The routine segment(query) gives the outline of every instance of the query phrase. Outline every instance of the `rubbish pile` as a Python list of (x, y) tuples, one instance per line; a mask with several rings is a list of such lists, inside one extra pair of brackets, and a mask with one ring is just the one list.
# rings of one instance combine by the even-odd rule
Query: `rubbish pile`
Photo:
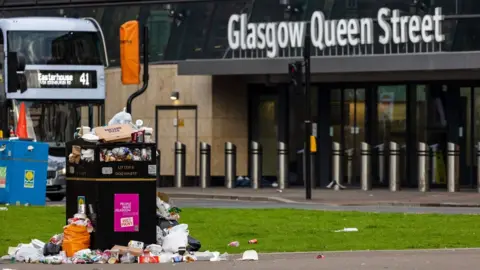
[(131, 264), (174, 263), (204, 261), (221, 261), (228, 260), (228, 254), (208, 251), (200, 252), (201, 242), (190, 236), (187, 224), (180, 224), (178, 221), (180, 217), (181, 209), (171, 205), (157, 197), (157, 243), (145, 243), (133, 240), (129, 242), (127, 246), (116, 245), (108, 250), (90, 250), (90, 234), (95, 231), (90, 220), (83, 212), (76, 214), (68, 220), (67, 225), (63, 229), (63, 233), (52, 236), (47, 243), (34, 238), (29, 244), (20, 244), (16, 247), (9, 247), (8, 255), (1, 257), (2, 261), (8, 261), (12, 263), (33, 263), (56, 264)]

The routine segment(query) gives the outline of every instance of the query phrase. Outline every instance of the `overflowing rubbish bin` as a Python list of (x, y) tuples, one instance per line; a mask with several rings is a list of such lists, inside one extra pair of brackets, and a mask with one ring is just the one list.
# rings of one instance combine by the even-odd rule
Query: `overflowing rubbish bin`
[(92, 143), (82, 139), (78, 139), (67, 143), (66, 151), (67, 157), (67, 192), (66, 214), (67, 218), (72, 217), (76, 214), (85, 214), (91, 221), (95, 229), (91, 235), (90, 248), (104, 250), (116, 245), (125, 246), (132, 240), (140, 241), (147, 244), (156, 243), (156, 143)]
[(49, 148), (48, 144), (44, 143), (27, 140), (0, 140), (0, 204), (26, 204), (40, 206), (46, 205), (46, 187), (48, 163), (48, 152)]

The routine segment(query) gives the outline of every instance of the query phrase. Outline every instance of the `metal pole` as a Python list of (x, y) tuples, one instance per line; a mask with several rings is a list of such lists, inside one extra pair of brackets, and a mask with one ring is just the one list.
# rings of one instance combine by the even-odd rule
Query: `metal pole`
[(156, 176), (157, 186), (160, 187), (161, 185), (161, 177), (160, 173), (161, 159), (161, 150), (159, 149), (157, 149), (156, 156)]
[(233, 184), (237, 176), (236, 173), (236, 147), (233, 143), (229, 142), (226, 142), (225, 145), (225, 187), (231, 189), (233, 186)]
[(371, 173), (370, 169), (371, 169), (370, 165), (371, 151), (370, 146), (369, 144), (365, 142), (361, 142), (361, 189), (365, 191), (371, 190), (372, 188)]
[(251, 181), (251, 186), (254, 190), (259, 188), (259, 183), (261, 182), (262, 174), (262, 147), (258, 142), (252, 141), (251, 143), (251, 147), (250, 151), (251, 157), (250, 173)]
[(285, 189), (285, 188), (288, 184), (288, 150), (287, 145), (283, 142), (278, 142), (278, 171), (278, 175), (279, 189)]
[(447, 184), (448, 192), (458, 192), (459, 190), (459, 148), (456, 144), (449, 142), (447, 145), (447, 167), (448, 165), (447, 174)]
[(390, 191), (394, 192), (400, 190), (400, 181), (398, 173), (399, 172), (398, 167), (399, 155), (400, 153), (398, 144), (394, 142), (390, 142), (389, 145), (390, 154), (389, 175), (389, 187)]
[(304, 54), (305, 76), (305, 108), (306, 112), (305, 127), (305, 169), (306, 173), (305, 177), (306, 199), (310, 201), (312, 196), (311, 169), (311, 152), (310, 137), (312, 134), (311, 111), (311, 97), (310, 84), (311, 74), (310, 63), (311, 53), (310, 51), (311, 47), (310, 26), (311, 25), (307, 24), (307, 29), (304, 38)]
[(385, 143), (384, 143), (377, 146), (378, 148), (378, 169), (379, 181), (380, 183), (384, 183), (385, 179)]
[(354, 156), (353, 158), (354, 149), (349, 149), (344, 152), (346, 152), (347, 160), (347, 182), (348, 184), (352, 184), (353, 172), (353, 162)]
[(480, 142), (478, 142), (477, 147), (477, 190), (480, 194)]
[(418, 188), (420, 192), (428, 192), (430, 189), (430, 185), (428, 177), (428, 164), (427, 160), (428, 154), (428, 147), (426, 143), (420, 142), (419, 141), (418, 148)]
[(201, 142), (200, 145), (200, 184), (202, 189), (207, 188), (210, 183), (211, 179), (211, 146), (205, 142)]
[(148, 27), (144, 25), (143, 30), (144, 39), (143, 46), (143, 87), (138, 90), (130, 95), (127, 101), (126, 110), (128, 113), (132, 114), (132, 103), (134, 99), (142, 94), (147, 90), (149, 83), (149, 40)]
[(180, 188), (181, 188), (183, 184), (185, 179), (186, 169), (185, 167), (186, 163), (186, 156), (185, 158), (186, 150), (186, 146), (180, 142), (176, 141), (178, 142), (175, 142), (175, 172), (174, 179), (175, 187)]

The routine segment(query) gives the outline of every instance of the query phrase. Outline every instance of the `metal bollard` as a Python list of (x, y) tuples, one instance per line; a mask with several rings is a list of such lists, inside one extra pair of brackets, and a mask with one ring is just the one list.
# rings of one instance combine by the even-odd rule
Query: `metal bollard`
[(210, 183), (211, 179), (211, 146), (205, 142), (201, 142), (200, 145), (200, 184), (202, 189), (207, 188)]
[(186, 170), (186, 146), (180, 142), (176, 141), (178, 142), (175, 142), (175, 170), (174, 181), (175, 187), (180, 188), (181, 188), (185, 180)]
[(385, 143), (376, 146), (378, 155), (378, 176), (380, 184), (385, 182)]
[(459, 191), (459, 146), (453, 143), (449, 142), (447, 145), (447, 185), (448, 192), (455, 192)]
[(365, 142), (361, 142), (361, 153), (360, 151), (361, 157), (361, 188), (363, 191), (367, 191), (372, 189), (370, 160), (371, 156), (371, 151), (370, 146), (369, 144)]
[(478, 142), (477, 147), (477, 190), (480, 194), (480, 142)]
[(251, 142), (250, 153), (251, 157), (250, 158), (251, 162), (250, 167), (251, 186), (254, 190), (259, 188), (259, 183), (261, 183), (262, 173), (262, 146), (257, 142), (253, 141)]
[(399, 168), (398, 170), (400, 152), (399, 145), (395, 142), (390, 142), (389, 145), (390, 158), (389, 161), (390, 161), (389, 168), (389, 188), (391, 192), (399, 191), (400, 189)]
[(354, 154), (354, 150), (353, 148), (345, 151), (345, 153), (347, 157), (347, 182), (348, 184), (352, 184), (353, 174), (353, 166)]
[(332, 179), (331, 183), (326, 187), (330, 189), (333, 185), (335, 191), (345, 188), (345, 187), (341, 185), (341, 181), (342, 177), (340, 168), (341, 158), (341, 148), (339, 143), (333, 141), (332, 146)]
[(277, 150), (278, 154), (278, 171), (277, 169), (278, 177), (277, 175), (279, 185), (279, 189), (284, 189), (287, 187), (288, 183), (288, 172), (289, 174), (288, 165), (288, 149), (287, 145), (283, 142), (278, 142)]
[(236, 173), (236, 147), (233, 143), (229, 142), (226, 142), (225, 145), (225, 187), (231, 189), (233, 186), (234, 181), (235, 181), (237, 176)]
[(420, 142), (419, 141), (418, 148), (418, 188), (420, 192), (428, 192), (430, 189), (430, 184), (428, 174), (428, 163), (427, 159), (429, 155), (428, 147), (426, 143)]

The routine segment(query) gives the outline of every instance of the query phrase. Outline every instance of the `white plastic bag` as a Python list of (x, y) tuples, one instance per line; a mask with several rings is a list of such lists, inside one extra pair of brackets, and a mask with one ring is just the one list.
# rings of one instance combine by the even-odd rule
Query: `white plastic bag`
[(126, 108), (124, 108), (123, 111), (120, 112), (113, 116), (113, 118), (109, 121), (108, 125), (125, 124), (132, 124), (132, 115), (126, 112)]
[(187, 247), (188, 245), (188, 232), (184, 230), (176, 230), (174, 231), (170, 231), (169, 234), (164, 237), (162, 246), (164, 251), (167, 252), (173, 253), (177, 253), (180, 247)]
[(40, 249), (36, 248), (31, 244), (23, 245), (23, 244), (19, 246), (19, 247), (15, 254), (15, 260), (18, 262), (29, 262), (34, 263), (39, 262), (42, 258), (43, 260), (43, 251)]

